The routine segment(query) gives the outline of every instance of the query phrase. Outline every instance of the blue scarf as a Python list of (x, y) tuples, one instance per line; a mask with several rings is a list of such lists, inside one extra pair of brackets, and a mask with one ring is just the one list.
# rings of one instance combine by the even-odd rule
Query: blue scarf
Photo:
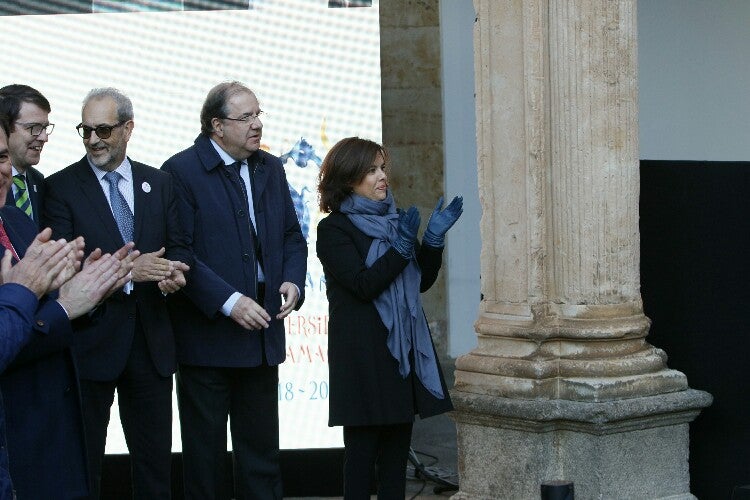
[[(398, 362), (400, 375), (405, 379), (411, 371), (409, 354), (413, 349), (416, 375), (425, 388), (438, 399), (444, 398), (434, 351), (429, 330), (421, 302), (420, 293), (421, 271), (413, 255), (407, 266), (383, 292), (373, 301), (382, 321), (388, 330), (387, 346), (391, 354)], [(342, 202), (340, 209), (360, 231), (373, 239), (365, 263), (368, 268), (390, 248), (397, 235), (398, 216), (392, 195), (389, 190), (386, 199), (382, 201), (376, 201), (354, 194), (350, 196)]]

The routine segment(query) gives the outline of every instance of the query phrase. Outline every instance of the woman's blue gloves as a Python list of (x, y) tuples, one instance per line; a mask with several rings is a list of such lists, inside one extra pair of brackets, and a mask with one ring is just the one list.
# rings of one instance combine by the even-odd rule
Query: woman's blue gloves
[(440, 198), (428, 222), (427, 227), (422, 240), (424, 244), (434, 248), (442, 248), (444, 245), (445, 234), (459, 218), (463, 211), (463, 200), (461, 196), (456, 196), (443, 211), (442, 207), (443, 203), (443, 197)]
[(398, 224), (397, 229), (397, 236), (393, 244), (394, 249), (403, 257), (407, 259), (411, 258), (421, 220), (420, 214), (415, 206), (411, 206), (407, 211), (399, 210)]

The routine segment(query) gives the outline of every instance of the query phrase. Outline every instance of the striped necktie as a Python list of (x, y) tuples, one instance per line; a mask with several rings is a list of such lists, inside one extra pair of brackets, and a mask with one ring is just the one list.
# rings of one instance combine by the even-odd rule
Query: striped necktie
[(17, 207), (30, 217), (33, 218), (33, 214), (32, 207), (24, 175), (20, 174), (16, 174), (13, 178), (13, 182), (16, 187), (16, 195), (15, 202)]

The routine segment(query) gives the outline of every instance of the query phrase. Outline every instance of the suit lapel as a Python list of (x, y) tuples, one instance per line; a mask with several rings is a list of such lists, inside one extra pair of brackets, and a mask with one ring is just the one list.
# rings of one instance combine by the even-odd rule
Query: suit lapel
[(256, 167), (253, 180), (254, 184), (254, 203), (256, 208), (260, 206), (259, 202), (265, 189), (268, 178), (268, 167), (265, 163), (265, 159), (260, 153), (255, 153), (259, 156), (255, 160)]
[[(36, 235), (36, 228), (31, 220), (25, 213), (13, 206), (0, 209), (4, 222), (4, 226), (11, 243), (19, 257), (23, 257), (31, 241)], [(14, 257), (13, 262), (17, 262)]]
[(109, 236), (114, 241), (118, 242), (121, 247), (124, 243), (116, 223), (110, 206), (99, 182), (91, 168), (85, 156), (75, 167), (74, 172), (77, 181), (77, 185), (82, 193), (82, 197), (87, 200), (91, 207), (91, 213), (98, 217)]
[(40, 224), (41, 217), (39, 201), (40, 195), (38, 191), (38, 185), (41, 184), (42, 180), (30, 167), (26, 172), (27, 189), (32, 208), (33, 219), (37, 224)]
[(146, 169), (136, 162), (130, 160), (133, 183), (134, 205), (134, 241), (139, 242), (144, 222), (144, 214), (148, 212), (146, 205), (149, 200), (147, 189), (150, 193), (151, 187)]
[[(9, 184), (8, 189), (6, 196), (6, 201), (5, 205), (8, 206), (15, 206), (15, 198), (14, 193), (12, 187), (13, 186)], [(11, 179), (11, 183), (12, 185), (12, 180)]]

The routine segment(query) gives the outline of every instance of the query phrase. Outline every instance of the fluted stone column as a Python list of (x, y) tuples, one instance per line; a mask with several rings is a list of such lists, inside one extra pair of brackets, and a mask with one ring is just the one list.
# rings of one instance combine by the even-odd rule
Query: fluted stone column
[(707, 393), (689, 389), (685, 375), (667, 367), (665, 353), (644, 341), (650, 327), (640, 297), (638, 210), (639, 182), (636, 0), (476, 0), (475, 56), (480, 198), (482, 206), (482, 301), (477, 322), (478, 348), (458, 359), (454, 392), (459, 450), (460, 492), (453, 498), (539, 498), (539, 485), (545, 480), (566, 479), (575, 482), (576, 498), (690, 498), (688, 468), (688, 423), (712, 400)]

